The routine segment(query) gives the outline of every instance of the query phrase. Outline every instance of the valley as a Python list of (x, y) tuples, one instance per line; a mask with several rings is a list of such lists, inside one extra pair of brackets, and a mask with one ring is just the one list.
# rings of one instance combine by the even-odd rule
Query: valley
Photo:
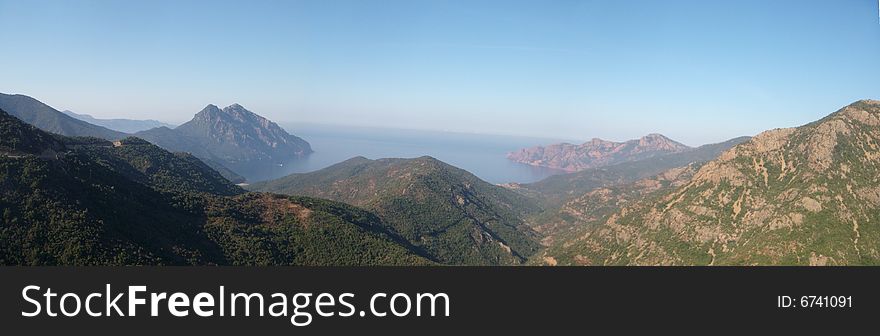
[(250, 185), (249, 190), (323, 198), (352, 204), (372, 211), (389, 224), (389, 228), (414, 245), (424, 249), (431, 259), (447, 264), (472, 264), (477, 265), (522, 263), (539, 249), (534, 234), (521, 218), (526, 215), (537, 212), (539, 208), (534, 200), (498, 186), (487, 183), (467, 172), (430, 157), (421, 157), (413, 159), (387, 159), (371, 160), (361, 157), (357, 157), (312, 173), (291, 175), (277, 180)]
[[(508, 155), (510, 162), (560, 170), (532, 183), (490, 183), (472, 173), (430, 156), (369, 159), (358, 155), (316, 170), (271, 178), (253, 167), (304, 161), (314, 151), (307, 141), (237, 104), (222, 108), (209, 104), (189, 122), (175, 128), (163, 126), (128, 134), (84, 122), (22, 95), (2, 95), (0, 109), (14, 109), (14, 114), (1, 113), (0, 204), (3, 210), (0, 253), (2, 264), (52, 265), (646, 265), (880, 265), (878, 215), (880, 177), (880, 101), (860, 100), (813, 123), (691, 148), (658, 134), (620, 143), (596, 139), (580, 145), (561, 144), (515, 150)], [(234, 184), (246, 182), (246, 190)]]
[[(557, 263), (577, 265), (878, 265), (880, 228), (877, 208), (880, 204), (877, 194), (880, 159), (877, 142), (880, 138), (880, 101), (862, 100), (847, 106), (820, 120), (798, 127), (766, 131), (724, 153), (719, 157), (687, 172), (685, 180), (677, 177), (666, 183), (661, 192), (652, 192), (637, 183), (609, 193), (620, 199), (630, 199), (620, 207), (601, 216), (592, 216), (575, 213), (575, 217), (587, 224), (568, 238), (554, 243), (542, 258), (551, 258)], [(648, 195), (632, 198), (622, 194), (628, 189)], [(590, 210), (575, 201), (574, 209)]]

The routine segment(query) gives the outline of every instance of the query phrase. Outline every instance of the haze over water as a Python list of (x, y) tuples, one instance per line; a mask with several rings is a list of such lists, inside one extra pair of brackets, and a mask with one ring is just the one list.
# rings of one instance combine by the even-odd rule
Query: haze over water
[(305, 159), (289, 164), (276, 174), (309, 172), (324, 168), (356, 156), (362, 156), (370, 159), (387, 158), (413, 158), (428, 155), (472, 173), (485, 181), (496, 184), (513, 182), (522, 183), (534, 182), (555, 174), (565, 173), (564, 171), (512, 162), (505, 157), (508, 152), (521, 148), (560, 142), (565, 140), (495, 135), (471, 134), (447, 132), (323, 125), (313, 124), (282, 125), (287, 131), (308, 141), (315, 152)]

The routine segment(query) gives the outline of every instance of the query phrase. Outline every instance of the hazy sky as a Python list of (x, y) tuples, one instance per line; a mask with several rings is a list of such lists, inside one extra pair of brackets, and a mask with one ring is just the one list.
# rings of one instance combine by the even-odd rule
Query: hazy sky
[(312, 122), (586, 139), (594, 137), (622, 140), (657, 131), (690, 145), (714, 142), (771, 128), (793, 126), (813, 121), (859, 98), (880, 98), (880, 25), (876, 0), (778, 1), (438, 1), (334, 1), (0, 1), (0, 92), (28, 94), (57, 108), (104, 117), (150, 118), (183, 123), (209, 102), (223, 106), (236, 102), (275, 121)]

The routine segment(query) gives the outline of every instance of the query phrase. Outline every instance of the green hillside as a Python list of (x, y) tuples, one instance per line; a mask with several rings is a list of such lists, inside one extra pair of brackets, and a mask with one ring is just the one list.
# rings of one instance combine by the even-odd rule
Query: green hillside
[(341, 203), (307, 198), (294, 198), (265, 194), (246, 193), (191, 156), (169, 153), (136, 138), (124, 139), (116, 144), (96, 138), (70, 138), (48, 134), (0, 111), (0, 208), (2, 212), (0, 231), (0, 265), (180, 265), (203, 264), (236, 265), (403, 265), (431, 263), (384, 229), (386, 225), (369, 213)]
[(474, 265), (519, 264), (539, 249), (534, 235), (520, 218), (540, 210), (532, 200), (498, 186), (487, 183), (467, 172), (430, 157), (411, 159), (384, 159), (374, 160), (358, 157), (312, 173), (295, 174), (276, 180), (250, 185), (252, 190), (325, 198), (360, 206), (373, 212), (389, 225), (389, 229), (413, 245), (423, 249), (427, 256), (441, 263)]

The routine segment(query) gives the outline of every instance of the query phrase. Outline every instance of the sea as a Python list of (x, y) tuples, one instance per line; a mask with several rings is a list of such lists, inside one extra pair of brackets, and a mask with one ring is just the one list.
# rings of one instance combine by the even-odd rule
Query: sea
[(276, 178), (289, 174), (315, 171), (357, 156), (362, 156), (369, 159), (388, 158), (414, 158), (427, 155), (468, 171), (486, 181), (494, 184), (513, 183), (532, 183), (553, 175), (565, 173), (561, 170), (534, 166), (513, 162), (506, 158), (506, 153), (522, 148), (561, 142), (566, 140), (502, 135), (491, 135), (449, 132), (329, 125), (313, 124), (279, 124), (287, 131), (308, 141), (315, 152), (305, 158), (275, 168), (267, 178)]

